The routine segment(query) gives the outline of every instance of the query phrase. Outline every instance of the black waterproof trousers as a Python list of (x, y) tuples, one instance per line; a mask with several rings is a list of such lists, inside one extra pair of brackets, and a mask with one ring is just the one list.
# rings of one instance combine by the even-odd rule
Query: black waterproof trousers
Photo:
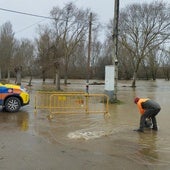
[(143, 130), (145, 126), (145, 122), (146, 118), (151, 118), (153, 126), (152, 128), (155, 129), (157, 129), (157, 125), (156, 116), (159, 112), (160, 110), (160, 108), (156, 108), (158, 109), (148, 109), (143, 113), (145, 114), (141, 115), (140, 122), (140, 129)]

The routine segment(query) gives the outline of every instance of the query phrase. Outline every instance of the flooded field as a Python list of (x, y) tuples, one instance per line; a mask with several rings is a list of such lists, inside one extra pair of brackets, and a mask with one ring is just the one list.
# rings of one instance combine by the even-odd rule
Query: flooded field
[[(5, 170), (61, 170), (105, 170), (129, 170), (134, 169), (143, 170), (147, 169), (162, 170), (170, 170), (170, 136), (169, 125), (170, 116), (169, 112), (170, 98), (170, 82), (164, 80), (150, 81), (137, 81), (137, 87), (133, 90), (129, 81), (119, 81), (118, 86), (118, 98), (122, 104), (110, 104), (109, 107), (110, 118), (104, 118), (103, 114), (85, 114), (81, 113), (71, 114), (56, 114), (52, 120), (47, 119), (48, 110), (38, 110), (36, 114), (34, 112), (34, 99), (35, 91), (42, 89), (42, 84), (41, 80), (33, 80), (30, 90), (31, 100), (30, 105), (24, 107), (17, 113), (10, 113), (0, 112), (0, 169)], [(154, 99), (161, 105), (162, 109), (157, 118), (159, 130), (157, 132), (150, 130), (145, 130), (145, 133), (139, 133), (132, 130), (138, 128), (140, 116), (138, 112), (137, 107), (133, 102), (134, 96), (143, 97), (148, 97)], [(69, 80), (70, 85), (60, 87), (65, 91), (85, 91), (85, 81)], [(89, 85), (89, 93), (104, 93), (104, 85)]]

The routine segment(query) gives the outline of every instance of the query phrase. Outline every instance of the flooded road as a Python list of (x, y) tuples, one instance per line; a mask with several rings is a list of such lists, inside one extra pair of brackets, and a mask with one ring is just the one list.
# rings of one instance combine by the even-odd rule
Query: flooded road
[[(0, 170), (67, 170), (105, 170), (127, 170), (136, 169), (141, 170), (149, 169), (160, 170), (170, 170), (170, 134), (169, 125), (170, 116), (169, 112), (170, 98), (170, 82), (162, 80), (152, 81), (138, 81), (136, 89), (132, 89), (129, 81), (120, 81), (118, 84), (118, 98), (122, 104), (109, 104), (109, 112), (111, 116), (109, 119), (105, 119), (103, 114), (57, 114), (50, 122), (47, 118), (48, 112), (45, 110), (40, 110), (34, 115), (34, 98), (35, 90), (41, 89), (41, 80), (39, 81), (33, 81), (33, 85), (30, 90), (31, 100), (30, 105), (24, 107), (17, 113), (10, 113), (0, 112)], [(142, 97), (148, 97), (154, 99), (161, 105), (162, 109), (157, 118), (159, 131), (146, 130), (145, 133), (139, 133), (132, 130), (138, 128), (139, 124), (140, 115), (133, 101), (135, 96)], [(75, 81), (70, 80), (71, 84), (66, 87), (62, 86), (65, 91), (85, 91), (85, 82), (73, 80)], [(90, 93), (104, 93), (104, 85), (90, 85), (89, 90)]]

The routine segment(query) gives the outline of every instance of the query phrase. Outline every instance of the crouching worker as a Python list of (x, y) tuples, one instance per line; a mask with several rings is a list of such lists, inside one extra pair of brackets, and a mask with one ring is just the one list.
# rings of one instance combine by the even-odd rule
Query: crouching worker
[(139, 129), (135, 130), (136, 131), (140, 132), (144, 132), (145, 122), (146, 124), (146, 119), (149, 118), (152, 120), (152, 129), (156, 131), (158, 130), (156, 118), (156, 115), (160, 112), (161, 108), (159, 104), (152, 100), (147, 98), (141, 98), (137, 97), (134, 99), (134, 103), (137, 104), (139, 111), (141, 114), (140, 122), (140, 126)]

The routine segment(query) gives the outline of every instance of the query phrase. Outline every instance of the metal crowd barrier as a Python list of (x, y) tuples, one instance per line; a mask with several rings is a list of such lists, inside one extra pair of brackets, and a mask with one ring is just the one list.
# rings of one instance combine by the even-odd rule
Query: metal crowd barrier
[(62, 92), (46, 91), (36, 91), (36, 94), (34, 100), (34, 108), (36, 112), (38, 108), (39, 109), (50, 109), (50, 96), (54, 94), (84, 94), (84, 92)]
[(36, 96), (35, 97), (35, 111), (38, 109), (48, 109), (50, 116), (53, 116), (54, 114), (63, 113), (88, 113), (86, 114), (93, 113), (102, 113), (106, 114), (108, 113), (109, 99), (107, 95), (103, 94), (91, 94), (80, 92), (65, 92), (61, 93), (55, 92), (37, 92)]

